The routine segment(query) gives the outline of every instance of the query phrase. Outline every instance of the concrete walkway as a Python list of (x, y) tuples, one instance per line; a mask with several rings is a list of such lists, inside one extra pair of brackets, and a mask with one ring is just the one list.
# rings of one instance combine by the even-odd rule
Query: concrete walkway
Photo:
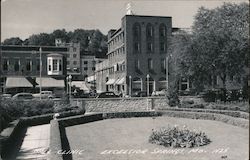
[(44, 124), (46, 125), (41, 125), (29, 127), (28, 126), (27, 131), (20, 149), (18, 154), (17, 155), (16, 159), (19, 160), (28, 160), (26, 159), (33, 160), (46, 160), (47, 158), (48, 153), (49, 149), (50, 129), (50, 124)]

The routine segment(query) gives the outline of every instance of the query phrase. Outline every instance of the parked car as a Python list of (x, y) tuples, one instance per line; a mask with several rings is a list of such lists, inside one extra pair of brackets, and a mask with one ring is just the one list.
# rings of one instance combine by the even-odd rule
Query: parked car
[(166, 92), (167, 94), (166, 90), (163, 90), (159, 91), (154, 91), (152, 92), (152, 96), (166, 96)]
[(115, 98), (120, 97), (113, 92), (103, 92), (99, 94), (96, 98)]
[(12, 97), (12, 95), (10, 94), (2, 94), (1, 96), (0, 94), (0, 98), (8, 99)]
[(138, 91), (133, 94), (132, 93), (132, 97), (147, 97), (147, 92), (145, 91)]
[(41, 96), (40, 93), (34, 94), (32, 95), (36, 98), (40, 98), (40, 95), (42, 99), (53, 99), (54, 97), (53, 93), (51, 92), (53, 91), (41, 91)]
[(12, 99), (17, 100), (30, 100), (34, 98), (34, 96), (30, 93), (18, 93), (12, 97)]

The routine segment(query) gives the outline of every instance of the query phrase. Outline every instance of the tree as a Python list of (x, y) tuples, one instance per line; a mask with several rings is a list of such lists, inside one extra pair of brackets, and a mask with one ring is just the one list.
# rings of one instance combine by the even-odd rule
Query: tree
[(54, 41), (51, 37), (50, 34), (45, 33), (41, 33), (39, 34), (34, 35), (36, 34), (34, 34), (28, 38), (28, 45), (39, 45), (50, 46), (54, 45)]
[(58, 30), (54, 30), (53, 33), (50, 34), (51, 40), (53, 40), (54, 43), (55, 41), (55, 39), (58, 38), (62, 39), (62, 41), (67, 42), (71, 41), (70, 40), (68, 34), (65, 29), (59, 30), (61, 29), (56, 29)]
[(171, 106), (178, 106), (180, 102), (179, 98), (178, 97), (178, 83), (182, 76), (183, 77), (188, 77), (187, 70), (185, 66), (186, 62), (184, 61), (187, 59), (183, 58), (186, 56), (190, 46), (191, 42), (191, 35), (186, 33), (185, 31), (180, 31), (171, 37), (171, 38), (168, 49), (168, 68), (169, 74), (168, 78), (169, 82), (169, 87), (167, 95), (168, 97), (170, 107)]
[(222, 6), (211, 10), (201, 7), (195, 17), (193, 28), (193, 37), (191, 41), (190, 51), (188, 53), (185, 57), (186, 65), (185, 67), (189, 69), (189, 72), (194, 79), (198, 84), (204, 84), (209, 82), (211, 75), (220, 77), (223, 83), (223, 88), (226, 88), (226, 81), (228, 76), (238, 76), (244, 73), (244, 67), (246, 66), (247, 56), (249, 52), (249, 14), (248, 5), (245, 3), (238, 4), (224, 3)]
[(23, 41), (18, 37), (11, 37), (13, 38), (5, 39), (2, 44), (5, 45), (22, 45)]

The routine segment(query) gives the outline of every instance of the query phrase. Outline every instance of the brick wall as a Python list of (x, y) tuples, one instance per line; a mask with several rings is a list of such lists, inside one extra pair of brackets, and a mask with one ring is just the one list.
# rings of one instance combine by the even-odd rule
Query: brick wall
[(109, 99), (90, 99), (78, 100), (75, 102), (76, 104), (77, 105), (85, 107), (87, 113), (88, 112), (113, 112), (132, 111), (145, 111), (161, 109), (165, 107), (169, 107), (167, 102), (168, 102), (166, 98), (165, 97), (159, 98), (161, 97), (149, 98), (144, 98), (139, 97), (141, 98), (115, 98)]

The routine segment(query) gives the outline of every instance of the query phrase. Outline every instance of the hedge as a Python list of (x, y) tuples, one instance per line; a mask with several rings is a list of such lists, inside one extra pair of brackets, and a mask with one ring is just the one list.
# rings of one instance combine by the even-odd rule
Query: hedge
[(117, 112), (107, 113), (103, 113), (103, 117), (104, 119), (117, 118), (123, 118), (138, 117), (146, 117), (159, 116), (159, 113), (154, 111), (144, 111), (142, 112)]
[(229, 124), (244, 128), (249, 128), (249, 120), (244, 119), (240, 118), (236, 118), (229, 116), (220, 114), (212, 113), (203, 113), (193, 112), (175, 111), (160, 111), (161, 115), (172, 117), (183, 118), (199, 119), (210, 120), (214, 120), (223, 122)]
[(60, 119), (59, 120), (60, 125), (64, 126), (65, 127), (72, 126), (74, 125), (87, 123), (96, 121), (101, 120), (103, 120), (103, 114), (101, 113), (95, 113), (97, 114), (85, 115), (81, 115), (69, 117), (64, 118)]
[[(55, 113), (51, 113), (49, 114), (41, 115), (29, 117), (23, 117), (21, 118), (24, 122), (26, 126), (33, 126), (38, 125), (51, 123), (49, 122), (52, 120)], [(59, 113), (60, 116), (57, 118), (61, 118), (77, 115), (82, 115), (86, 112), (83, 110), (70, 110), (72, 111), (67, 111)]]
[(194, 112), (198, 112), (213, 113), (221, 114), (230, 116), (239, 118), (248, 119), (249, 119), (249, 114), (244, 112), (238, 111), (228, 111), (222, 110), (206, 109), (196, 109), (180, 108), (167, 108), (163, 110), (177, 111), (181, 111)]

